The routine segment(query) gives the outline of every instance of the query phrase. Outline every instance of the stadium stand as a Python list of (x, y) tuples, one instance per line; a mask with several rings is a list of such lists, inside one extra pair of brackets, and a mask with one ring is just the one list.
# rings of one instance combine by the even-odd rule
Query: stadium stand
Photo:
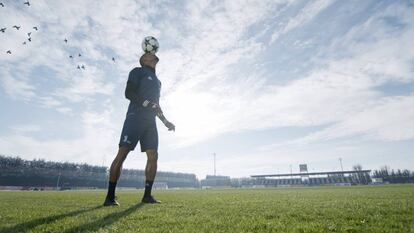
[(371, 170), (362, 170), (358, 171), (342, 171), (322, 172), (286, 174), (260, 175), (251, 175), (252, 185), (278, 186), (309, 186), (326, 185), (363, 184), (367, 184), (371, 181), (370, 174)]

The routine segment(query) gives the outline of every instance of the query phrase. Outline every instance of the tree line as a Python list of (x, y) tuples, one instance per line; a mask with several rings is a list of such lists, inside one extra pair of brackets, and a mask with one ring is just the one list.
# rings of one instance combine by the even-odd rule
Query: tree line
[[(96, 166), (83, 163), (83, 164), (63, 162), (46, 161), (42, 159), (26, 160), (16, 157), (0, 155), (0, 186), (46, 187), (54, 187), (65, 188), (78, 187), (101, 188), (105, 188), (108, 180), (108, 168), (104, 166)], [(167, 172), (157, 172), (156, 182), (164, 182), (170, 187), (199, 187), (199, 182), (195, 174)], [(145, 175), (145, 171), (136, 169), (123, 169), (119, 184), (122, 187), (133, 187), (140, 188), (144, 187)]]
[(374, 170), (372, 174), (373, 178), (382, 178), (384, 182), (395, 183), (414, 183), (414, 171), (412, 171), (405, 169), (404, 170), (398, 169), (397, 170), (391, 169), (387, 166), (383, 166), (385, 167), (382, 167), (378, 170)]

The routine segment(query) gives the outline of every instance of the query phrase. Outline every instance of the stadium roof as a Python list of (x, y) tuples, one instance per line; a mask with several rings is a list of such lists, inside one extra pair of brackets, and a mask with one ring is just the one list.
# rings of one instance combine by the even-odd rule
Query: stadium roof
[(369, 173), (372, 171), (370, 170), (362, 170), (358, 171), (341, 171), (323, 172), (314, 172), (308, 173), (310, 172), (304, 173), (296, 173), (282, 174), (278, 174), (260, 175), (251, 175), (252, 178), (269, 177), (277, 177), (294, 176), (313, 175), (335, 175), (344, 174)]

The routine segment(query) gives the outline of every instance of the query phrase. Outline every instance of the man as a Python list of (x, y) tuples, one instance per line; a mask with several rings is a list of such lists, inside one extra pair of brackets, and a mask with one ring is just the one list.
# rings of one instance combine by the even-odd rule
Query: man
[(145, 172), (146, 179), (145, 184), (145, 191), (142, 200), (143, 203), (160, 203), (151, 194), (152, 186), (156, 175), (158, 154), (158, 135), (156, 125), (156, 115), (162, 121), (169, 131), (175, 131), (175, 126), (165, 118), (159, 104), (161, 83), (158, 79), (155, 73), (155, 67), (159, 60), (155, 54), (150, 53), (146, 53), (140, 57), (141, 67), (133, 69), (129, 74), (128, 80), (125, 92), (126, 97), (130, 102), (121, 135), (118, 152), (110, 167), (110, 171), (108, 192), (103, 206), (119, 205), (115, 198), (115, 188), (120, 175), (123, 163), (129, 152), (134, 150), (136, 145), (140, 140), (141, 152), (146, 152), (147, 156), (147, 162)]

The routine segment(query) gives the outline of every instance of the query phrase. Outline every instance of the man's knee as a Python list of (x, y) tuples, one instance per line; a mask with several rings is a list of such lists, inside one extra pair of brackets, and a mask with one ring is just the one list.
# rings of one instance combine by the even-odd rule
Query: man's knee
[(124, 146), (119, 147), (118, 153), (117, 155), (117, 159), (124, 160), (125, 160), (125, 159), (130, 151), (129, 147), (124, 145)]
[(155, 150), (146, 150), (146, 153), (149, 161), (153, 162), (157, 162), (158, 158), (158, 152)]
[(126, 155), (125, 156), (130, 152), (130, 148), (126, 145), (123, 145), (119, 147), (118, 154), (122, 155)]
[(122, 166), (123, 162), (124, 162), (130, 150), (127, 146), (122, 146), (120, 147), (119, 148), (118, 152), (112, 164), (114, 166)]

